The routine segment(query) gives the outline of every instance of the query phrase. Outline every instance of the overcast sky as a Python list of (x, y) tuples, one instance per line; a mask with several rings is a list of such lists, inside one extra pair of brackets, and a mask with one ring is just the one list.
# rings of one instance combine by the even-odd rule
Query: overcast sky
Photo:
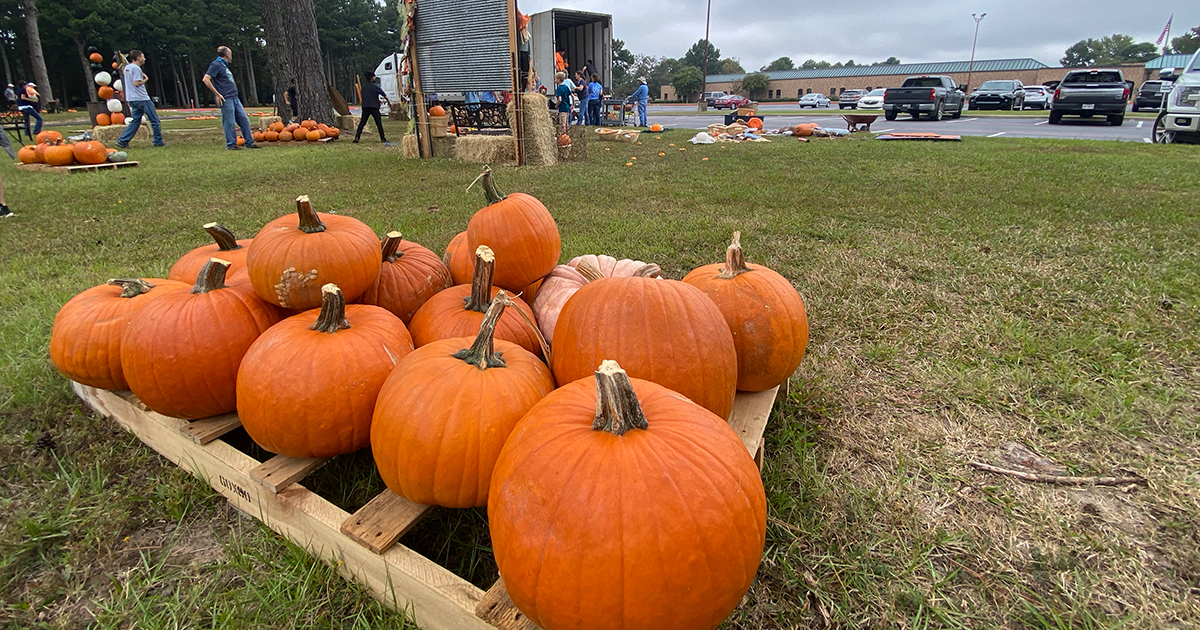
[[(970, 13), (988, 13), (980, 25), (976, 59), (1031, 58), (1056, 66), (1068, 46), (1082, 39), (1124, 32), (1139, 41), (1155, 42), (1173, 12), (1172, 38), (1200, 24), (1200, 1), (1129, 0), (927, 0), (923, 2), (868, 0), (845, 2), (800, 3), (793, 0), (762, 0), (758, 2), (712, 0), (710, 39), (724, 57), (737, 57), (746, 69), (756, 69), (781, 56), (790, 56), (797, 65), (806, 59), (868, 63), (896, 56), (906, 63), (968, 60), (975, 26)], [(614, 33), (633, 53), (678, 57), (704, 36), (706, 0), (518, 0), (522, 13), (534, 13), (557, 7), (613, 14)]]

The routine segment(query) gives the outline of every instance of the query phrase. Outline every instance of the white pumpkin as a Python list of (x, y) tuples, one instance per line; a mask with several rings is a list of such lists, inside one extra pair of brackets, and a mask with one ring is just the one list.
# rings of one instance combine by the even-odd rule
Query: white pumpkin
[(99, 85), (103, 86), (110, 85), (112, 81), (112, 76), (108, 72), (102, 71), (97, 73), (94, 77), (95, 82)]
[[(564, 265), (558, 265), (544, 279), (531, 306), (540, 329), (547, 342), (552, 344), (554, 329), (559, 315), (567, 300), (588, 282), (606, 277), (632, 277), (648, 263), (627, 259), (618, 259), (604, 255), (585, 255), (574, 258)], [(650, 275), (657, 277), (658, 271)]]
[(112, 113), (123, 112), (123, 103), (119, 99), (113, 98), (107, 101), (107, 109)]
[(123, 91), (123, 83), (121, 79), (116, 79), (112, 84), (113, 89), (118, 92)]

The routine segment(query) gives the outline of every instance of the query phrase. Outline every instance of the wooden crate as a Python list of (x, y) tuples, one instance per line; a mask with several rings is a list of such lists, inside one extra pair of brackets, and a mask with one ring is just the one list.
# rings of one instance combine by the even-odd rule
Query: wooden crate
[(94, 172), (102, 170), (115, 170), (124, 168), (139, 167), (138, 161), (126, 161), (124, 162), (108, 162), (100, 164), (90, 165), (54, 166), (42, 163), (24, 164), (16, 164), (17, 169), (44, 172), (51, 172), (63, 174), (71, 174), (83, 172)]
[[(242, 426), (235, 413), (191, 422), (158, 414), (145, 407), (131, 392), (115, 392), (73, 383), (73, 390), (93, 410), (112, 419), (174, 463), (206, 482), (235, 506), (336, 568), (343, 576), (365, 586), (379, 602), (397, 611), (409, 611), (422, 629), (537, 630), (513, 605), (500, 578), (486, 592), (397, 541), (435, 508), (414, 503), (386, 490), (351, 515), (298, 483), (304, 476), (322, 466), (326, 460), (275, 456), (263, 463), (223, 441), (222, 436)], [(776, 398), (787, 391), (777, 388), (760, 393), (738, 392), (729, 422), (761, 469), (763, 457), (762, 436)]]

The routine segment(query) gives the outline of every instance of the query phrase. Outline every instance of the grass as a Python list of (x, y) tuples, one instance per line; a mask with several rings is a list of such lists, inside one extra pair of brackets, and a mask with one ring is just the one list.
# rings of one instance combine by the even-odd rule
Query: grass
[[(865, 140), (691, 146), (682, 132), (642, 135), (643, 145), (592, 143), (588, 162), (548, 169), (501, 169), (499, 184), (540, 197), (560, 223), (566, 257), (601, 251), (660, 263), (672, 278), (720, 257), (731, 231), (741, 229), (748, 257), (790, 277), (806, 299), (812, 331), (808, 354), (767, 430), (768, 540), (760, 575), (728, 627), (1083, 628), (1182, 628), (1200, 624), (1200, 442), (1199, 235), (1195, 213), (1200, 155), (1189, 147), (1096, 142), (967, 139), (953, 144), (888, 143)], [(53, 314), (70, 296), (111, 276), (162, 276), (176, 257), (205, 240), (198, 226), (214, 219), (245, 235), (292, 207), (294, 196), (308, 193), (318, 208), (360, 217), (380, 233), (393, 228), (439, 252), (483, 201), (480, 190), (464, 190), (479, 168), (447, 160), (409, 160), (373, 142), (228, 153), (215, 143), (130, 151), (141, 168), (59, 177), (2, 168), (9, 204), (19, 216), (0, 222), (0, 507), (0, 623), (12, 627), (406, 627), (407, 622), (264, 528), (231, 512), (213, 492), (107, 421), (85, 413), (45, 355)], [(441, 511), (405, 541), (479, 585), (495, 577), (482, 511)], [(1150, 481), (1136, 490), (1035, 485), (972, 470), (970, 460), (1004, 464), (1000, 450), (1007, 441), (1022, 442), (1075, 474), (1139, 474)], [(381, 487), (366, 453), (333, 462), (305, 483), (352, 510)]]

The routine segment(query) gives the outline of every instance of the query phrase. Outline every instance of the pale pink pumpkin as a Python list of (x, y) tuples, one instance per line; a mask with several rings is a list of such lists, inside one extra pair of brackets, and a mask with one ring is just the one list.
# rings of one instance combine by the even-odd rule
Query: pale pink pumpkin
[(611, 256), (590, 254), (574, 258), (564, 265), (557, 265), (543, 281), (531, 306), (540, 329), (548, 343), (552, 343), (554, 329), (563, 306), (572, 295), (589, 282), (604, 277), (630, 277), (648, 264), (641, 261), (626, 259), (617, 259)]

